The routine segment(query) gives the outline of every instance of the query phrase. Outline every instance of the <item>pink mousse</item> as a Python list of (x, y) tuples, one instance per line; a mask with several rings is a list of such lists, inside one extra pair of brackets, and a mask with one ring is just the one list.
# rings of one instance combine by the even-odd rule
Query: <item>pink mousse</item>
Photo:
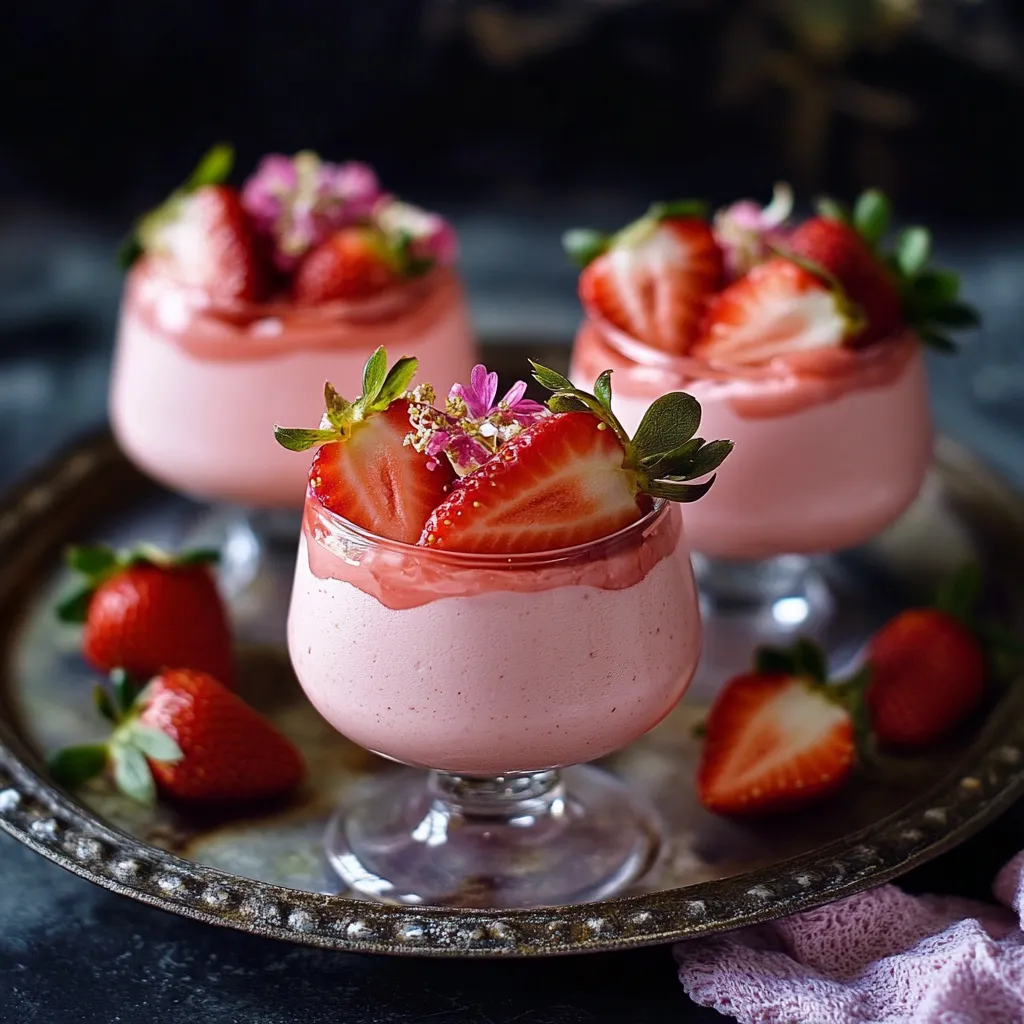
[(392, 357), (418, 355), (420, 380), (448, 381), (467, 378), (476, 358), (476, 347), (459, 278), (445, 267), (378, 298), (356, 303), (332, 303), (303, 308), (286, 303), (214, 308), (204, 294), (180, 287), (162, 274), (156, 261), (143, 258), (130, 273), (123, 299), (110, 397), (110, 417), (119, 443), (135, 463), (166, 486), (201, 498), (232, 501), (258, 507), (301, 507), (309, 465), (276, 444), (273, 424), (316, 426), (322, 413), (324, 383), (330, 380), (341, 394), (353, 399), (360, 393), (362, 368), (371, 351), (384, 344)]
[(309, 698), (332, 725), (358, 744), (399, 762), (467, 775), (484, 776), (545, 769), (591, 760), (622, 747), (655, 726), (678, 702), (692, 677), (700, 652), (700, 627), (697, 597), (678, 507), (666, 506), (611, 538), (559, 554), (483, 558), (376, 541), (348, 527), (308, 499), (287, 629), (293, 666)]
[(578, 386), (590, 386), (599, 372), (613, 367), (613, 410), (631, 433), (654, 398), (672, 390), (686, 390), (702, 403), (701, 437), (731, 439), (736, 445), (709, 494), (685, 510), (686, 526), (694, 550), (713, 558), (758, 559), (783, 554), (827, 552), (864, 543), (898, 518), (915, 499), (931, 460), (932, 436), (927, 383), (920, 342), (910, 335), (883, 341), (862, 352), (829, 350), (806, 352), (759, 369), (730, 372), (688, 360), (646, 355), (636, 341), (623, 343), (597, 324), (584, 322), (574, 347), (571, 377)]

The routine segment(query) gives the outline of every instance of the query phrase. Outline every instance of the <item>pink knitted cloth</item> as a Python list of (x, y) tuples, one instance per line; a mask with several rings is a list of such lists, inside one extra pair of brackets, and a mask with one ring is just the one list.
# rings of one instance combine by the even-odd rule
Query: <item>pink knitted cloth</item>
[(890, 885), (775, 922), (714, 938), (682, 943), (675, 948), (683, 987), (694, 1001), (736, 1018), (744, 1024), (1024, 1024), (1024, 854), (1020, 853), (1001, 870), (992, 888), (1002, 907), (952, 897), (912, 896)]

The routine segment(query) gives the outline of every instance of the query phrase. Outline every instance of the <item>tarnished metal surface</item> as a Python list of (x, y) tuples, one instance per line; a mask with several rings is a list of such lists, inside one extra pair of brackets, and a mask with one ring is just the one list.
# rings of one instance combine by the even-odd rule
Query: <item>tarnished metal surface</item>
[[(699, 810), (693, 798), (694, 724), (703, 711), (690, 697), (659, 728), (607, 762), (657, 805), (668, 825), (669, 840), (661, 865), (642, 891), (614, 900), (582, 906), (511, 912), (397, 907), (350, 899), (338, 893), (320, 852), (320, 831), (331, 807), (370, 773), (394, 770), (334, 734), (303, 699), (281, 650), (259, 643), (267, 613), (240, 600), (233, 607), (244, 643), (243, 694), (303, 747), (313, 780), (297, 799), (254, 818), (218, 819), (142, 810), (99, 786), (72, 798), (49, 782), (40, 755), (63, 743), (99, 734), (89, 695), (90, 675), (77, 654), (74, 633), (56, 627), (49, 608), (64, 579), (58, 560), (64, 543), (85, 538), (178, 540), (198, 513), (186, 502), (154, 490), (126, 464), (107, 437), (83, 444), (41, 472), (0, 510), (0, 632), (4, 653), (0, 686), (0, 826), (39, 852), (98, 884), (177, 913), (266, 935), (338, 949), (471, 956), (531, 956), (606, 949), (672, 940), (744, 925), (836, 899), (889, 879), (965, 838), (1024, 791), (1024, 686), (1007, 689), (974, 733), (932, 756), (854, 782), (845, 798), (808, 815), (756, 826), (725, 822)], [(923, 499), (899, 525), (841, 567), (889, 603), (894, 595), (927, 594), (948, 569), (973, 554), (987, 569), (986, 605), (1007, 625), (1024, 623), (1024, 515), (1012, 496), (960, 448), (943, 443)]]

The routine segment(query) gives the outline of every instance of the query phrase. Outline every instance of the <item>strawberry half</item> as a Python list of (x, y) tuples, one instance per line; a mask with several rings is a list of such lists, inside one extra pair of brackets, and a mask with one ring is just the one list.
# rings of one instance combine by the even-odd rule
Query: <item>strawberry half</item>
[(371, 297), (380, 293), (401, 280), (399, 268), (388, 247), (387, 240), (381, 231), (368, 227), (352, 226), (335, 232), (307, 254), (296, 270), (292, 285), (292, 296), (297, 303), (312, 304), (341, 299), (357, 300)]
[(711, 812), (731, 816), (760, 816), (794, 810), (821, 800), (838, 791), (846, 783), (854, 767), (856, 752), (853, 722), (849, 711), (831, 695), (825, 684), (823, 661), (807, 642), (798, 644), (792, 652), (761, 651), (756, 671), (730, 679), (718, 695), (706, 721), (704, 743), (697, 781), (700, 803)]
[(700, 203), (657, 204), (642, 218), (609, 239), (590, 231), (571, 231), (564, 238), (566, 249), (585, 267), (579, 279), (579, 295), (585, 308), (631, 336), (659, 350), (673, 354), (684, 354), (697, 338), (707, 300), (719, 286), (723, 272), (722, 254), (707, 222), (695, 212), (704, 208)]
[(169, 666), (187, 667), (209, 672), (228, 686), (234, 685), (235, 668), (230, 625), (209, 565), (217, 559), (216, 551), (192, 551), (173, 557), (148, 546), (129, 552), (118, 552), (106, 546), (69, 548), (68, 565), (85, 579), (56, 609), (60, 621), (84, 624), (82, 643), (84, 657), (103, 673), (118, 668), (146, 678)]
[(222, 145), (213, 148), (204, 156), (187, 181), (159, 207), (142, 217), (121, 250), (121, 264), (127, 269), (144, 251), (159, 259), (170, 276), (185, 285), (201, 289), (215, 301), (224, 303), (257, 301), (266, 295), (268, 271), (252, 225), (237, 191), (225, 183), (233, 164), (233, 149)]
[(754, 268), (715, 297), (709, 305), (701, 337), (691, 350), (692, 356), (714, 363), (733, 366), (757, 366), (770, 362), (773, 358), (807, 350), (842, 347), (859, 329), (859, 323), (841, 293), (830, 287), (807, 269), (786, 259), (776, 258)]
[(693, 486), (683, 482), (705, 476), (719, 466), (733, 446), (729, 441), (706, 442), (694, 436), (700, 420), (700, 407), (694, 398), (681, 392), (665, 395), (651, 406), (632, 440), (611, 411), (611, 370), (600, 375), (593, 396), (575, 388), (565, 377), (533, 363), (537, 381), (555, 393), (549, 404), (555, 414), (535, 421), (503, 444), (480, 468), (463, 477), (457, 489), (430, 515), (419, 542), (434, 549), (483, 553), (527, 553), (561, 549), (605, 537), (639, 520), (649, 506), (648, 495), (679, 501), (693, 501), (706, 493), (715, 479)]
[(97, 686), (96, 701), (101, 712), (116, 726), (108, 742), (65, 749), (50, 759), (51, 770), (60, 783), (73, 788), (111, 767), (115, 783), (127, 796), (144, 803), (152, 803), (158, 793), (162, 798), (193, 804), (246, 803), (280, 797), (300, 785), (306, 769), (299, 750), (279, 731), (212, 676), (195, 670), (169, 669), (154, 677), (141, 692), (123, 673), (113, 676), (112, 692)]
[(417, 369), (417, 359), (407, 357), (399, 360), (388, 372), (386, 351), (380, 347), (369, 359), (363, 372), (363, 394), (353, 403), (342, 398), (329, 383), (325, 389), (326, 413), (321, 428), (309, 430), (275, 427), (275, 437), (282, 446), (297, 452), (317, 447), (310, 472), (310, 491), (324, 507), (379, 537), (415, 544), (431, 511), (444, 500), (455, 474), (447, 460), (432, 460), (404, 442), (411, 429), (408, 402), (404, 396)]

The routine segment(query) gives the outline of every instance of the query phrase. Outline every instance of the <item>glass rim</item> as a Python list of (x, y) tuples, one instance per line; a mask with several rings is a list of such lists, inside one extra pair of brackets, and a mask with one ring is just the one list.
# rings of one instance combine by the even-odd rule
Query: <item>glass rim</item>
[[(638, 520), (609, 535), (569, 547), (542, 551), (518, 553), (448, 551), (384, 538), (365, 528), (359, 526), (323, 506), (313, 495), (307, 492), (302, 531), (306, 537), (306, 515), (311, 505), (314, 513), (329, 525), (331, 533), (345, 535), (375, 549), (393, 552), (408, 558), (424, 559), (461, 568), (487, 568), (497, 570), (508, 570), (543, 567), (593, 557), (594, 552), (622, 545), (634, 539), (641, 539), (662, 521), (676, 503), (664, 498), (652, 498), (652, 508)], [(315, 535), (311, 540), (320, 543)]]
[[(784, 380), (799, 372), (799, 366), (794, 362), (780, 357), (764, 365), (746, 367), (723, 364), (684, 355), (677, 355), (661, 351), (620, 329), (594, 310), (584, 307), (585, 324), (598, 330), (604, 342), (635, 365), (669, 371), (683, 381), (699, 380), (724, 383), (739, 380), (768, 383)], [(913, 330), (907, 329), (863, 348), (843, 348), (839, 351), (846, 353), (850, 372), (892, 358), (894, 352), (917, 340)]]

